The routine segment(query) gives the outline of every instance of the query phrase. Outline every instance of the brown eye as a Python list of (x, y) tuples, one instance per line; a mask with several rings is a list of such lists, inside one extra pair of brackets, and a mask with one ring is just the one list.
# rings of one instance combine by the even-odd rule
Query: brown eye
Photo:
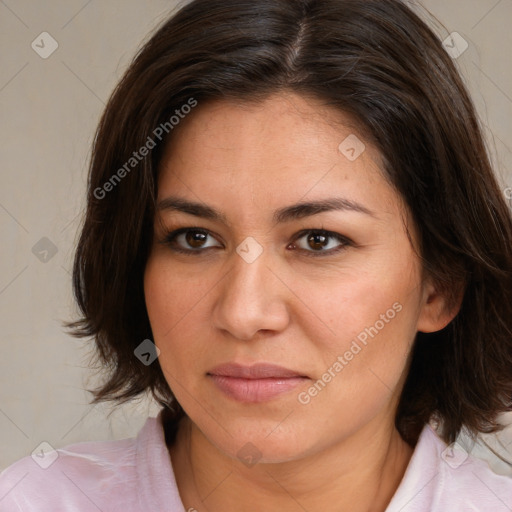
[(208, 236), (206, 233), (195, 231), (189, 231), (185, 233), (185, 237), (186, 243), (195, 248), (201, 248), (206, 240)]
[(302, 250), (303, 253), (308, 256), (328, 256), (343, 250), (349, 246), (353, 245), (351, 240), (337, 233), (321, 230), (310, 230), (306, 231), (302, 231), (296, 238), (293, 246)]
[(311, 248), (316, 250), (320, 250), (325, 247), (328, 243), (328, 237), (322, 234), (310, 234), (307, 238), (307, 242)]
[(191, 254), (195, 253), (199, 254), (208, 249), (216, 247), (221, 247), (213, 236), (209, 232), (202, 229), (190, 228), (181, 228), (167, 234), (161, 242), (162, 243), (169, 246), (173, 251)]

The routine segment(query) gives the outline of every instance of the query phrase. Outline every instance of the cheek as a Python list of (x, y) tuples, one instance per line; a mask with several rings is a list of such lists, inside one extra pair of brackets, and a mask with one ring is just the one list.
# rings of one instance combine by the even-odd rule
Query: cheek
[(416, 332), (415, 328), (418, 317), (419, 288), (416, 281), (417, 275), (415, 267), (404, 264), (400, 266), (389, 265), (386, 269), (378, 268), (356, 273), (348, 273), (319, 287), (304, 286), (300, 292), (318, 315), (304, 314), (301, 327), (310, 343), (309, 351), (317, 372), (315, 376), (321, 382), (305, 391), (307, 395), (302, 395), (303, 400), (315, 401), (319, 414), (323, 407), (334, 407), (345, 416), (348, 410), (356, 415), (364, 410), (371, 414), (387, 400), (398, 385), (407, 364), (407, 360)]
[(186, 323), (187, 318), (199, 311), (201, 301), (207, 294), (213, 284), (209, 282), (207, 274), (203, 273), (195, 277), (182, 272), (177, 265), (166, 262), (164, 258), (158, 256), (149, 258), (146, 267), (144, 277), (144, 284), (145, 300), (154, 337), (161, 340), (178, 330), (183, 333), (181, 326)]
[(144, 277), (144, 288), (146, 305), (155, 344), (160, 351), (159, 361), (166, 377), (172, 388), (174, 379), (184, 383), (198, 371), (202, 371), (201, 366), (200, 354), (204, 352), (204, 347), (200, 341), (205, 339), (205, 327), (209, 326), (210, 316), (205, 308), (208, 293), (213, 292), (213, 287), (218, 280), (211, 279), (203, 272), (194, 276), (181, 271), (176, 264), (170, 264), (163, 258), (156, 257), (148, 260)]
[(359, 339), (364, 342), (365, 336), (369, 337), (368, 330), (375, 331), (372, 327), (376, 324), (377, 330), (395, 335), (404, 330), (411, 333), (410, 322), (414, 320), (414, 306), (417, 301), (417, 287), (414, 269), (405, 265), (389, 265), (384, 268), (375, 264), (369, 264), (365, 267), (354, 269), (345, 269), (341, 272), (332, 272), (324, 277), (315, 276), (315, 280), (296, 276), (293, 280), (295, 293), (300, 300), (302, 312), (294, 317), (307, 334), (310, 341), (330, 351), (343, 349), (353, 339), (360, 335)]

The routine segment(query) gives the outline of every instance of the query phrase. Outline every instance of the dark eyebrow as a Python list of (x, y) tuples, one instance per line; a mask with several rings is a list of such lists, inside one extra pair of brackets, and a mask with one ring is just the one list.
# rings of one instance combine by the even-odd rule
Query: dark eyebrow
[(275, 212), (273, 217), (274, 223), (281, 223), (293, 220), (296, 220), (324, 212), (331, 211), (352, 211), (365, 214), (376, 217), (375, 213), (359, 203), (343, 198), (330, 198), (314, 201), (303, 202), (280, 209)]
[[(300, 219), (328, 211), (354, 211), (376, 217), (375, 213), (357, 202), (342, 198), (330, 198), (321, 200), (304, 202), (299, 203), (279, 209), (274, 212), (273, 219), (274, 224), (287, 222)], [(157, 210), (173, 210), (182, 212), (199, 217), (221, 222), (225, 224), (229, 224), (224, 214), (207, 205), (187, 200), (173, 196), (160, 200), (157, 206)]]

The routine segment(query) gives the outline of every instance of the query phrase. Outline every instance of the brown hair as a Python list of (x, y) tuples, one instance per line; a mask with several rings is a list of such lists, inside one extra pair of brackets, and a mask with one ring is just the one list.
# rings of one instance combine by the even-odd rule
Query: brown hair
[[(109, 399), (121, 404), (149, 390), (165, 410), (172, 428), (185, 413), (172, 395), (158, 361), (146, 366), (133, 353), (141, 341), (152, 338), (143, 292), (143, 274), (152, 240), (158, 166), (165, 143), (173, 136), (169, 120), (182, 105), (217, 100), (261, 101), (273, 93), (285, 90), (314, 97), (358, 120), (383, 156), (386, 177), (405, 200), (420, 234), (420, 252), (424, 268), (455, 305), (457, 289), (466, 286), (460, 311), (448, 326), (436, 333), (417, 333), (413, 348), (410, 368), (396, 414), (396, 426), (403, 438), (414, 446), (423, 426), (434, 414), (443, 420), (443, 440), (453, 442), (464, 425), (473, 433), (498, 431), (497, 414), (512, 408), (512, 218), (492, 171), (475, 110), (457, 70), (437, 37), (417, 15), (397, 0), (193, 0), (168, 19), (143, 46), (111, 96), (96, 133), (90, 169), (86, 215), (74, 262), (73, 280), (75, 296), (84, 317), (67, 325), (75, 336), (95, 337), (97, 361), (109, 372), (106, 382), (94, 392), (93, 404)], [(146, 157), (129, 160), (151, 139), (155, 144)], [(165, 137), (157, 144), (156, 127), (165, 127)]]

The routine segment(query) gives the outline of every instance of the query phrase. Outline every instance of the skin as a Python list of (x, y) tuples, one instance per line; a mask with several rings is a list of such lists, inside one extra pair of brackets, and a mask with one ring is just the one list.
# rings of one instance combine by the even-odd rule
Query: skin
[[(159, 361), (167, 381), (188, 416), (181, 423), (175, 443), (168, 448), (185, 510), (227, 511), (384, 511), (401, 481), (413, 451), (393, 426), (397, 402), (407, 373), (410, 350), (417, 331), (432, 332), (444, 328), (458, 311), (445, 312), (445, 301), (424, 273), (404, 227), (408, 225), (415, 244), (418, 235), (399, 195), (384, 178), (379, 152), (357, 132), (350, 118), (315, 100), (290, 93), (279, 93), (259, 105), (230, 102), (210, 102), (201, 104), (178, 126), (162, 158), (158, 186), (158, 202), (171, 195), (209, 205), (226, 215), (226, 223), (168, 209), (158, 210), (154, 223), (155, 237), (144, 275), (145, 297), (156, 346), (160, 349)], [(233, 361), (249, 365), (258, 362), (280, 364), (310, 377), (296, 389), (261, 403), (240, 403), (222, 393), (206, 375), (215, 365)], [(374, 324), (397, 302), (403, 307), (308, 404), (298, 402), (298, 394), (309, 389), (346, 352), (357, 335)], [(373, 212), (374, 216), (354, 211), (329, 211), (274, 225), (273, 211), (297, 202), (342, 197), (360, 203)], [(168, 231), (184, 227), (204, 229), (211, 234), (194, 246), (182, 235), (174, 245), (191, 251), (203, 247), (202, 255), (176, 253), (169, 244), (161, 243)], [(326, 252), (341, 245), (337, 239), (328, 237), (323, 248), (296, 236), (302, 229), (333, 231), (353, 240), (338, 253)], [(356, 134), (367, 149), (353, 162), (337, 148), (349, 134)], [(235, 250), (250, 235), (264, 250), (254, 262), (248, 264)], [(236, 455), (248, 441), (258, 450), (258, 464), (248, 467)]]

